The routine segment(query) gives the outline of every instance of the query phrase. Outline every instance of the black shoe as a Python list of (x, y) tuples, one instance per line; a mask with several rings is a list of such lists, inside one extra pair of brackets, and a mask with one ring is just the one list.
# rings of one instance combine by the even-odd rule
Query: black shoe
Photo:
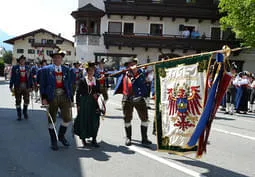
[(233, 115), (233, 112), (228, 113), (231, 115)]
[(55, 151), (57, 151), (59, 149), (57, 143), (57, 138), (55, 134), (54, 129), (50, 129), (49, 127), (49, 130), (48, 128), (51, 140), (51, 149)]
[(57, 142), (51, 144), (51, 148), (54, 152), (55, 151), (59, 150), (59, 148), (57, 144)]
[(21, 121), (21, 108), (19, 107), (16, 108), (17, 112), (17, 118), (18, 116), (17, 120), (20, 121)]
[(61, 125), (59, 129), (58, 138), (61, 143), (65, 146), (67, 147), (70, 146), (69, 142), (67, 141), (64, 135), (65, 135), (67, 128), (67, 127)]
[(92, 145), (96, 148), (100, 147), (96, 140), (97, 139), (93, 139), (92, 141)]
[(27, 108), (28, 110), (28, 105), (24, 105), (23, 110), (23, 114), (25, 119), (28, 119)]
[(149, 145), (153, 143), (149, 140), (147, 139), (146, 139), (147, 140), (142, 140), (142, 145)]
[(66, 137), (63, 137), (60, 139), (59, 140), (64, 146), (69, 147), (70, 145), (70, 143), (64, 138)]
[(125, 143), (126, 146), (130, 146), (132, 144), (131, 141), (132, 132), (132, 128), (130, 125), (129, 127), (125, 127), (126, 135), (127, 137)]
[(147, 133), (147, 129), (149, 129), (145, 126), (141, 126), (141, 130), (142, 140), (142, 144), (145, 145), (149, 145), (153, 143), (149, 140), (148, 141)]
[(220, 111), (226, 111), (226, 109), (224, 108), (220, 108)]
[(132, 139), (126, 138), (125, 145), (127, 146), (131, 146), (132, 145), (131, 140)]
[(224, 114), (229, 114), (229, 112), (227, 111), (225, 111)]

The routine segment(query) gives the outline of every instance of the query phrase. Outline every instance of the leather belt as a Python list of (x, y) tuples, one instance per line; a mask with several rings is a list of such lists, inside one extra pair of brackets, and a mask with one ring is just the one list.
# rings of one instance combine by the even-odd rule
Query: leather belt
[(65, 93), (64, 89), (60, 88), (59, 88), (55, 90), (55, 94), (56, 96), (60, 96), (64, 94)]

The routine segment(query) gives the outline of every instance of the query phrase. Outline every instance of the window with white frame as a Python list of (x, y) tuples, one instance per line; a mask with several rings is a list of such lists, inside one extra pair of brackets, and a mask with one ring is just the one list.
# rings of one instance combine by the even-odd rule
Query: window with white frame
[(134, 32), (134, 23), (124, 23), (124, 34), (133, 34)]
[(159, 36), (163, 35), (163, 24), (150, 24), (150, 35), (154, 35)]
[(30, 43), (34, 43), (35, 39), (31, 38), (29, 38), (28, 41)]
[(33, 49), (28, 49), (28, 54), (35, 54), (35, 50)]
[(17, 53), (24, 53), (24, 49), (17, 49)]
[(120, 22), (109, 22), (108, 25), (108, 32), (111, 33), (119, 33), (119, 35), (122, 31), (122, 23)]
[(53, 52), (52, 50), (51, 50), (47, 50), (46, 53), (48, 56), (54, 53)]

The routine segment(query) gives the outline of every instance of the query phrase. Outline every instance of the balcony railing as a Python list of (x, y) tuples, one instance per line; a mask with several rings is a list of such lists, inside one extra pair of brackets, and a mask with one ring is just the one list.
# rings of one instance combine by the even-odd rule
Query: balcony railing
[(57, 45), (53, 43), (54, 44), (50, 43), (32, 43), (31, 46), (37, 48), (38, 47), (42, 47), (53, 48), (57, 48)]
[(188, 4), (184, 2), (180, 3), (176, 3), (179, 1), (177, 1), (174, 3), (161, 2), (157, 3), (145, 1), (146, 2), (138, 1), (133, 1), (131, 2), (127, 1), (115, 2), (108, 0), (104, 2), (105, 4), (105, 13), (108, 15), (121, 15), (119, 16), (128, 15), (134, 16), (161, 17), (170, 17), (174, 18), (197, 19), (204, 20), (202, 19), (212, 20), (214, 21), (219, 19), (220, 17), (218, 10), (217, 5), (212, 3), (194, 3)]
[(237, 47), (240, 45), (240, 41), (234, 40), (217, 40), (209, 38), (200, 38), (196, 39), (188, 38), (184, 38), (180, 35), (170, 35), (166, 34), (162, 35), (154, 35), (143, 33), (126, 34), (122, 33), (105, 33), (104, 36), (104, 43), (106, 47), (112, 46), (127, 47), (135, 48), (136, 47), (152, 48), (169, 49), (179, 49), (188, 50), (205, 51), (216, 50), (221, 49), (223, 45), (227, 45), (232, 48)]

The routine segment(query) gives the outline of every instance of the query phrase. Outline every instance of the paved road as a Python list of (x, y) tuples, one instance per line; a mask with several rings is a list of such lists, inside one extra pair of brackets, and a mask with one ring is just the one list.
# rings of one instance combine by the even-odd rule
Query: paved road
[[(107, 104), (107, 116), (102, 120), (98, 137), (100, 144), (100, 148), (96, 149), (90, 146), (86, 148), (82, 148), (80, 140), (76, 137), (73, 139), (70, 126), (67, 136), (72, 145), (69, 149), (62, 147), (58, 152), (53, 152), (49, 147), (49, 136), (47, 130), (46, 114), (39, 104), (33, 103), (33, 111), (31, 104), (29, 112), (30, 119), (21, 121), (21, 122), (16, 121), (16, 116), (14, 100), (9, 91), (7, 82), (1, 80), (0, 85), (0, 177), (145, 177), (154, 177), (158, 176), (165, 177), (179, 177), (200, 176), (223, 177), (236, 177), (255, 176), (254, 160), (255, 156), (255, 115), (241, 115), (227, 116), (219, 112), (216, 119), (213, 124), (208, 151), (201, 159), (196, 159), (194, 154), (186, 156), (178, 156), (162, 152), (156, 152), (156, 137), (151, 135), (152, 127), (150, 123), (149, 132), (149, 138), (155, 143), (149, 148), (140, 147), (140, 122), (136, 113), (134, 114), (133, 127), (133, 137), (135, 145), (128, 147), (124, 146), (124, 142), (125, 138), (120, 101), (121, 96), (110, 96), (110, 100)], [(150, 120), (154, 119), (153, 118), (154, 109), (149, 111)], [(73, 116), (75, 117), (76, 112), (73, 108)]]

